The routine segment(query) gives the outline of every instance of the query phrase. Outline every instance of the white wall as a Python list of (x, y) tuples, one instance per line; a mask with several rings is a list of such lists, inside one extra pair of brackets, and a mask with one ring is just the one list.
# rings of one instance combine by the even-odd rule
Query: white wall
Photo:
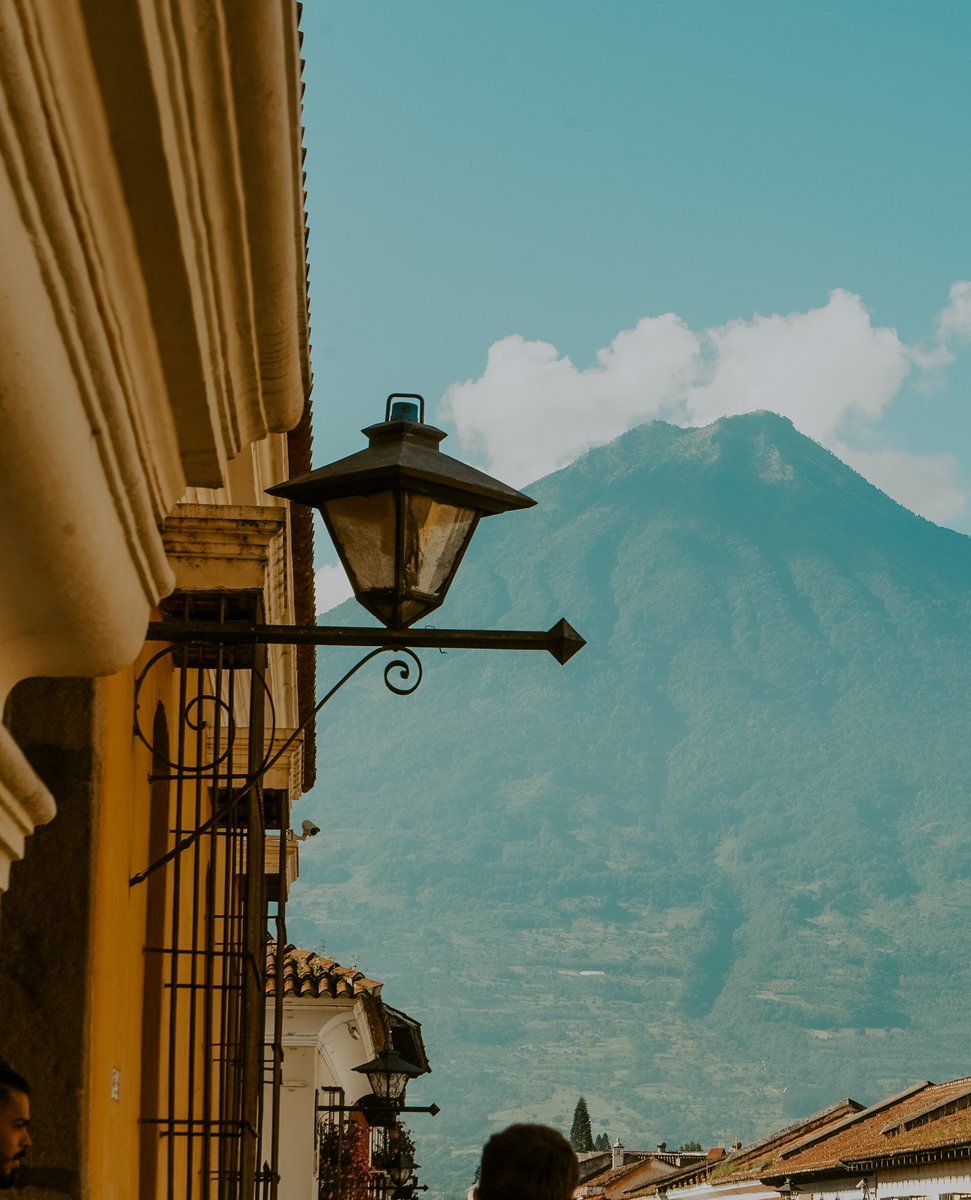
[[(347, 999), (292, 999), (284, 1000), (283, 1037), (284, 1056), (282, 1078), (279, 1170), (280, 1174), (279, 1200), (316, 1200), (315, 1149), (316, 1097), (327, 1088), (343, 1087), (347, 1104), (351, 1104), (370, 1091), (367, 1078), (352, 1069), (374, 1058), (375, 1051), (362, 1001)], [(272, 1010), (268, 1015), (268, 1038), (272, 1027)]]

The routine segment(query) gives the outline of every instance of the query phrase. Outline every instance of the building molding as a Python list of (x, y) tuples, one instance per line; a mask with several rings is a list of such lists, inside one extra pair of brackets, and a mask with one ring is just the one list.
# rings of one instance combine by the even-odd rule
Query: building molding
[(158, 342), (187, 483), (203, 487), (221, 487), (228, 463), (245, 447), (272, 432), (284, 432), (299, 423), (309, 386), (302, 175), (300, 65), (295, 53), (297, 5), (280, 0), (243, 5), (227, 0), (132, 3), (128, 0), (80, 1)]
[[(303, 761), (303, 744), (302, 735), (297, 737), (290, 745), (283, 749), (288, 738), (295, 733), (295, 729), (277, 729), (272, 739), (264, 737), (262, 754), (266, 758), (272, 758), (284, 750), (261, 779), (263, 788), (286, 791), (291, 806), (302, 795)], [(237, 725), (232, 750), (231, 771), (237, 783), (247, 778), (249, 770), (249, 727)], [(206, 753), (211, 756), (213, 752), (213, 733), (207, 730)]]
[(53, 797), (32, 768), (6, 728), (0, 724), (0, 892), (8, 887), (10, 863), (23, 857), (26, 838), (38, 826), (48, 823), (55, 815), (56, 809)]
[[(184, 592), (259, 592), (263, 599), (263, 618), (269, 623), (294, 624), (294, 582), (288, 566), (289, 515), (283, 507), (212, 504), (180, 504), (165, 522), (163, 536), (168, 557), (173, 566), (177, 588)], [(290, 729), (299, 723), (297, 648), (287, 645), (271, 647), (268, 666), (268, 679), (278, 723)], [(248, 702), (248, 693), (240, 691), (238, 717), (242, 723)], [(304, 788), (300, 783), (297, 792), (290, 795), (293, 802)]]
[[(4, 0), (0, 29), (0, 330), (4, 437), (0, 446), (0, 549), (6, 570), (0, 605), (0, 704), (17, 681), (36, 676), (111, 675), (136, 660), (151, 610), (175, 585), (159, 527), (188, 486), (223, 487), (231, 463), (251, 444), (300, 423), (309, 389), (297, 5), (285, 0), (246, 4), (185, 0)], [(14, 853), (30, 815), (40, 785), (10, 753), (0, 754), (0, 790), (24, 798), (8, 831)], [(291, 583), (267, 594), (273, 608), (292, 607)], [(281, 658), (280, 680), (294, 672)]]
[(235, 591), (258, 591), (262, 593), (265, 620), (270, 623), (293, 623), (292, 582), (288, 574), (286, 549), (287, 515), (283, 508), (216, 504), (179, 504), (164, 523), (163, 538), (168, 558), (172, 565), (177, 589), (184, 592)]

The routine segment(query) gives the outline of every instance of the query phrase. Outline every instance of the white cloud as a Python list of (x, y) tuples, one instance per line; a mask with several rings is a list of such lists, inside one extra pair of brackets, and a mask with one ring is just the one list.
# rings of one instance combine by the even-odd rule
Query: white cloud
[(688, 403), (693, 423), (705, 424), (721, 416), (766, 408), (789, 417), (800, 430), (823, 442), (831, 442), (848, 417), (877, 418), (898, 391), (910, 368), (907, 350), (893, 329), (874, 327), (859, 297), (837, 289), (824, 307), (801, 313), (737, 320), (705, 334), (712, 351), (711, 380), (693, 390)]
[(833, 446), (834, 451), (846, 462), (872, 483), (906, 507), (939, 524), (950, 525), (967, 512), (967, 498), (960, 481), (960, 465), (955, 455), (949, 453), (935, 454), (917, 454), (888, 450), (869, 452), (856, 451), (843, 446)]
[(939, 339), (943, 342), (971, 342), (971, 281), (963, 280), (954, 283), (949, 290), (949, 305), (938, 314), (937, 329)]
[(676, 315), (668, 314), (654, 318), (644, 318), (633, 329), (620, 332), (610, 346), (598, 352), (596, 366), (582, 371), (548, 342), (528, 341), (515, 334), (494, 343), (489, 350), (485, 373), (478, 379), (452, 385), (446, 394), (443, 411), (453, 419), (460, 439), (467, 451), (482, 451), (493, 471), (512, 484), (523, 484), (571, 462), (591, 446), (609, 441), (636, 425), (670, 411), (697, 373), (700, 339)]
[(353, 592), (343, 567), (339, 564), (323, 566), (315, 573), (316, 601), (316, 610), (318, 615), (329, 611), (352, 596)]
[(527, 482), (568, 463), (592, 445), (604, 443), (653, 416), (699, 425), (725, 415), (767, 408), (790, 417), (800, 429), (821, 440), (832, 438), (849, 414), (877, 418), (898, 390), (910, 367), (908, 351), (893, 329), (874, 327), (859, 297), (836, 289), (825, 306), (805, 313), (753, 317), (696, 333), (674, 314), (642, 319), (633, 329), (620, 332), (608, 348), (598, 351), (596, 366), (582, 371), (551, 344), (510, 336), (492, 345), (482, 377), (452, 385), (445, 396), (445, 413), (452, 417), (465, 450), (483, 452), (493, 471), (515, 483)]
[(906, 345), (892, 328), (875, 326), (859, 295), (834, 289), (825, 305), (810, 311), (739, 319), (702, 331), (693, 331), (675, 314), (644, 318), (597, 353), (595, 366), (582, 370), (550, 343), (509, 336), (491, 345), (482, 376), (451, 385), (444, 398), (444, 414), (451, 417), (466, 454), (486, 463), (488, 469), (514, 485), (523, 485), (569, 463), (592, 446), (608, 442), (639, 423), (658, 417), (682, 424), (703, 425), (722, 416), (766, 409), (788, 416), (800, 430), (832, 448), (891, 496), (934, 520), (947, 521), (966, 510), (956, 459), (950, 455), (913, 455), (881, 446), (879, 422), (909, 374), (917, 373), (917, 385), (930, 384), (954, 357), (944, 341), (971, 340), (971, 281), (952, 285), (948, 306), (937, 316), (937, 339), (929, 346)]

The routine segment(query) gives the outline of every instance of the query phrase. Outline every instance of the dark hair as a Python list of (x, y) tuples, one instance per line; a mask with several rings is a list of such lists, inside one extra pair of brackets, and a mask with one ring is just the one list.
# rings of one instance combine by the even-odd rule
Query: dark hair
[(568, 1200), (578, 1183), (579, 1167), (575, 1153), (569, 1142), (557, 1131), (544, 1125), (516, 1124), (491, 1137), (483, 1149), (478, 1187), (480, 1200)]
[(29, 1096), (30, 1089), (26, 1080), (11, 1068), (4, 1063), (0, 1063), (0, 1100), (6, 1101), (11, 1092), (21, 1092)]

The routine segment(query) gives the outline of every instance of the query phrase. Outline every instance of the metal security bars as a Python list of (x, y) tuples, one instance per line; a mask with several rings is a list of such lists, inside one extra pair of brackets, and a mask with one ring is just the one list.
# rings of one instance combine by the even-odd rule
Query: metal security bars
[[(240, 1200), (256, 1196), (272, 1200), (277, 1196), (278, 1104), (282, 1054), (279, 1033), (265, 1041), (267, 936), (285, 947), (286, 858), (290, 815), (287, 789), (266, 789), (263, 780), (275, 731), (272, 699), (266, 682), (267, 654), (265, 645), (183, 644), (166, 646), (151, 658), (136, 683), (136, 733), (153, 752), (150, 864), (132, 883), (147, 883), (146, 986), (142, 1104), (142, 1194), (192, 1200)], [(186, 620), (260, 620), (259, 593), (182, 595), (167, 614)], [(148, 696), (162, 696), (150, 737), (141, 726)]]
[[(332, 698), (370, 662), (390, 655), (383, 668), (384, 686), (397, 695), (411, 695), (422, 682), (422, 664), (413, 647), (546, 650), (562, 665), (586, 643), (564, 619), (547, 631), (427, 630), (284, 626), (264, 624), (262, 592), (183, 593), (163, 604), (163, 620), (149, 625), (148, 640), (164, 644), (138, 675), (135, 692), (135, 733), (153, 752), (151, 835), (147, 865), (131, 877), (131, 887), (145, 886), (147, 899), (144, 1022), (146, 1048), (142, 1076), (142, 1195), (205, 1200), (276, 1200), (279, 1189), (279, 1122), (282, 1063), (282, 1004), (276, 1003), (272, 1031), (264, 1044), (266, 1001), (264, 967), (267, 938), (276, 945), (275, 979), (283, 979), (289, 827), (289, 788), (269, 789), (264, 780)], [(268, 645), (371, 646), (277, 744), (273, 703), (267, 680)], [(159, 699), (151, 735), (143, 727), (150, 698)], [(402, 1111), (438, 1112), (436, 1105)]]

